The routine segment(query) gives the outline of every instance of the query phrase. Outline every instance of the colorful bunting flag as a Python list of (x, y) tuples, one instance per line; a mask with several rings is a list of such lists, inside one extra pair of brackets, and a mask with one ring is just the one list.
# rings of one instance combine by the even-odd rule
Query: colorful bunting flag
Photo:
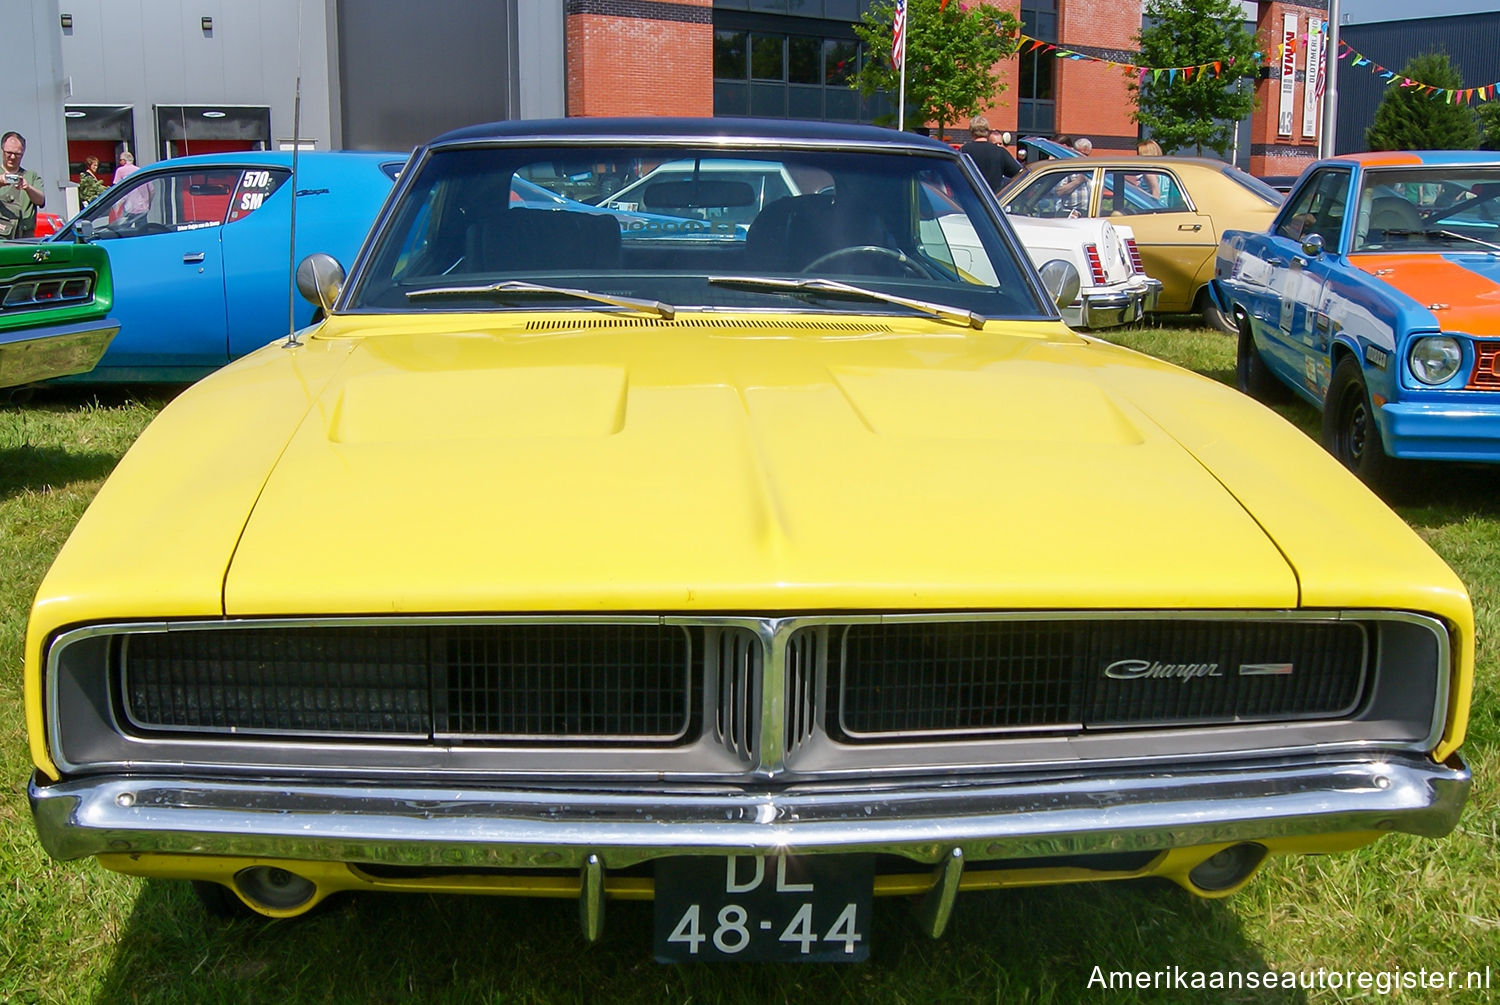
[(1423, 94), (1435, 97), (1446, 103), (1459, 104), (1471, 104), (1476, 93), (1482, 102), (1492, 99), (1498, 82), (1477, 87), (1459, 88), (1443, 88), (1413, 80), (1383, 66), (1357, 51), (1341, 38), (1338, 59), (1350, 59), (1350, 67), (1369, 67), (1371, 73), (1384, 80), (1386, 86), (1396, 85), (1403, 88), (1414, 88)]

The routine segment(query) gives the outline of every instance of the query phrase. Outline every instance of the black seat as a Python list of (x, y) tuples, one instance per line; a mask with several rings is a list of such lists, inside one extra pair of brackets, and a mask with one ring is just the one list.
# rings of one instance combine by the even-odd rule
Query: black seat
[(470, 233), (469, 272), (518, 272), (566, 270), (611, 270), (619, 268), (621, 255), (621, 235), (618, 220), (611, 214), (523, 208), (514, 208), (490, 215)]
[(746, 263), (750, 268), (775, 272), (800, 272), (810, 263), (831, 252), (846, 248), (865, 246), (892, 247), (893, 241), (883, 228), (877, 215), (864, 208), (841, 205), (830, 192), (779, 199), (767, 206), (752, 224), (746, 238)]
[(1413, 231), (1419, 233), (1425, 228), (1419, 211), (1407, 200), (1398, 196), (1378, 196), (1372, 200), (1369, 221), (1369, 232)]

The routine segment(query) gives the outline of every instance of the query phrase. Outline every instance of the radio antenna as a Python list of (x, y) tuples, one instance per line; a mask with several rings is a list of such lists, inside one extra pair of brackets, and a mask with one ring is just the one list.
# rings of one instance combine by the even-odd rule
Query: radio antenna
[(298, 2), (297, 50), (297, 71), (295, 87), (291, 169), (291, 176), (288, 182), (291, 192), (289, 239), (288, 304), (288, 337), (282, 348), (295, 348), (302, 344), (297, 337), (295, 316), (297, 291), (296, 286), (296, 222), (298, 186), (298, 158), (300, 147), (301, 60), (302, 46), (302, 3)]

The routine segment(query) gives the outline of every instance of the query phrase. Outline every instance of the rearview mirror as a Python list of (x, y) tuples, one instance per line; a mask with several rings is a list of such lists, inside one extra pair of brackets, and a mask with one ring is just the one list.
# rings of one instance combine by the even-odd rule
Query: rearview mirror
[(658, 182), (645, 187), (642, 198), (642, 207), (651, 210), (674, 210), (733, 207), (754, 205), (756, 201), (755, 189), (747, 182), (698, 179), (698, 180)]
[(326, 313), (330, 311), (340, 292), (345, 279), (344, 269), (336, 259), (324, 253), (315, 253), (303, 259), (297, 268), (296, 275), (297, 288), (303, 297)]

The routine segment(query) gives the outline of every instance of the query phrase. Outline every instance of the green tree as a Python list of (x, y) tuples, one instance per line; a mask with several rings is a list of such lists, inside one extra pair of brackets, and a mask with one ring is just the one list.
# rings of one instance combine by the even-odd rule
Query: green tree
[(1366, 146), (1371, 150), (1475, 149), (1479, 140), (1474, 111), (1466, 105), (1452, 103), (1445, 94), (1429, 92), (1422, 88), (1400, 86), (1401, 77), (1440, 88), (1456, 89), (1462, 86), (1461, 77), (1446, 53), (1431, 52), (1411, 58), (1387, 89), (1366, 132)]
[(1485, 149), (1500, 150), (1500, 101), (1490, 100), (1480, 104), (1476, 110), (1479, 123), (1481, 144)]
[[(916, 123), (937, 122), (941, 138), (947, 125), (966, 119), (992, 103), (1005, 86), (991, 72), (993, 65), (1016, 51), (1019, 23), (1013, 14), (984, 2), (970, 4), (967, 9), (955, 1), (943, 6), (940, 0), (907, 0), (906, 105)], [(895, 96), (899, 89), (899, 71), (891, 65), (893, 0), (883, 0), (872, 7), (853, 28), (866, 47), (866, 57), (851, 85), (868, 98), (883, 90)]]
[[(1243, 25), (1243, 9), (1235, 0), (1148, 0), (1145, 10), (1147, 25), (1138, 36), (1142, 65), (1163, 69), (1163, 73), (1148, 73), (1132, 87), (1137, 93), (1137, 109), (1132, 115), (1169, 154), (1187, 148), (1210, 148), (1227, 158), (1238, 122), (1255, 109), (1254, 89), (1240, 81), (1254, 78), (1258, 69), (1256, 36)], [(1195, 68), (1189, 73), (1167, 73), (1171, 68)]]

